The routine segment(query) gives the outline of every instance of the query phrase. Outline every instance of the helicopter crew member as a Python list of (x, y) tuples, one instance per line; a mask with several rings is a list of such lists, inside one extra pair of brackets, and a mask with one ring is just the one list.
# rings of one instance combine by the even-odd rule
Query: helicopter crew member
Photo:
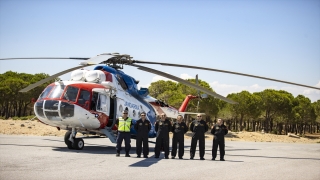
[(223, 120), (222, 119), (218, 119), (216, 124), (213, 127), (212, 125), (211, 134), (213, 134), (214, 135), (212, 149), (212, 160), (216, 160), (215, 159), (217, 155), (217, 150), (219, 144), (220, 157), (220, 161), (226, 161), (224, 160), (225, 150), (225, 140), (224, 136), (228, 133), (228, 131), (227, 127), (223, 124)]
[(155, 149), (155, 158), (159, 158), (161, 146), (162, 148), (162, 144), (165, 152), (165, 159), (168, 159), (169, 153), (169, 132), (171, 131), (172, 125), (171, 127), (171, 123), (167, 118), (166, 120), (166, 115), (163, 113), (162, 113), (160, 118), (161, 119), (157, 121), (155, 125), (155, 130), (157, 133)]
[(116, 156), (118, 157), (120, 156), (120, 152), (122, 148), (121, 146), (122, 144), (123, 138), (125, 142), (125, 149), (126, 153), (125, 157), (130, 157), (129, 152), (131, 148), (130, 141), (131, 143), (131, 135), (130, 131), (132, 124), (132, 119), (128, 117), (128, 111), (124, 109), (122, 117), (119, 117), (116, 122), (116, 125), (118, 129), (117, 143), (116, 148), (117, 152)]
[(136, 143), (136, 149), (137, 157), (140, 158), (141, 156), (142, 146), (142, 142), (143, 144), (143, 152), (144, 158), (148, 158), (149, 151), (148, 140), (148, 134), (151, 129), (151, 125), (150, 121), (146, 119), (146, 114), (147, 113), (143, 112), (140, 114), (141, 118), (135, 123), (134, 128), (137, 132)]
[(193, 159), (196, 151), (197, 141), (199, 141), (199, 146), (200, 160), (206, 160), (204, 159), (205, 147), (205, 134), (208, 130), (208, 126), (204, 120), (202, 120), (202, 118), (201, 114), (197, 114), (197, 119), (192, 122), (190, 126), (190, 130), (194, 133), (193, 134), (191, 142), (190, 155), (190, 159)]
[(183, 159), (184, 151), (184, 134), (188, 131), (188, 127), (183, 121), (182, 123), (183, 118), (182, 115), (178, 115), (177, 117), (177, 121), (173, 124), (172, 129), (171, 131), (173, 132), (172, 145), (171, 158), (174, 159), (176, 155), (177, 149), (177, 144), (179, 144), (179, 151), (178, 153), (179, 159)]

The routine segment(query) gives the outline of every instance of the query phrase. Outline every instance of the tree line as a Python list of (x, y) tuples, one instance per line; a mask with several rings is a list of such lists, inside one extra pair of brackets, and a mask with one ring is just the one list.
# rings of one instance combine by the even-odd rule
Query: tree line
[[(209, 124), (215, 123), (217, 118), (222, 118), (230, 130), (235, 131), (260, 131), (271, 132), (277, 134), (286, 134), (289, 132), (298, 134), (311, 133), (318, 133), (320, 130), (320, 100), (312, 103), (310, 99), (302, 95), (295, 97), (290, 93), (282, 90), (267, 89), (260, 92), (251, 93), (247, 91), (229, 94), (227, 97), (239, 103), (237, 104), (230, 104), (210, 96), (208, 98), (191, 100), (188, 105), (187, 112), (202, 112), (206, 114), (205, 119)], [(44, 73), (32, 74), (20, 73), (9, 71), (0, 75), (0, 118), (7, 119), (10, 117), (20, 117), (34, 115), (32, 99), (38, 97), (46, 86), (54, 81), (51, 81), (35, 88), (25, 93), (21, 93), (18, 91), (50, 75)], [(181, 104), (187, 95), (198, 95), (197, 90), (180, 83), (161, 80), (150, 84), (149, 91), (151, 96), (161, 100), (173, 107), (179, 108)], [(199, 85), (213, 91), (209, 84), (205, 81), (199, 80)], [(186, 118), (187, 124), (191, 121), (193, 117), (188, 115)], [(189, 79), (188, 81), (195, 83), (195, 79)]]
[(41, 73), (32, 75), (32, 74), (12, 72), (13, 71), (9, 71), (3, 74), (0, 74), (0, 115), (2, 119), (7, 119), (10, 117), (20, 117), (34, 115), (32, 99), (38, 97), (47, 85), (54, 81), (51, 81), (35, 88), (25, 93), (18, 92), (27, 86), (50, 76), (47, 74)]
[[(302, 95), (295, 97), (290, 93), (283, 90), (266, 89), (260, 92), (251, 93), (247, 91), (230, 94), (226, 97), (239, 103), (237, 104), (229, 104), (223, 101), (210, 96), (204, 99), (198, 99), (190, 101), (186, 111), (191, 112), (202, 112), (206, 114), (205, 119), (209, 124), (215, 123), (217, 118), (222, 118), (229, 129), (233, 131), (263, 131), (268, 133), (281, 134), (293, 133), (301, 135), (307, 133), (319, 133), (320, 129), (320, 100), (312, 103), (310, 99)], [(165, 81), (161, 80), (153, 83), (152, 82), (149, 88), (150, 95), (165, 102), (174, 107), (179, 108), (187, 94), (198, 95), (198, 91), (180, 83), (176, 83), (171, 81)], [(204, 81), (199, 80), (199, 85), (213, 91), (209, 84)], [(185, 118), (188, 124), (193, 118), (193, 117), (189, 115)], [(188, 81), (195, 83), (195, 79), (189, 79)]]

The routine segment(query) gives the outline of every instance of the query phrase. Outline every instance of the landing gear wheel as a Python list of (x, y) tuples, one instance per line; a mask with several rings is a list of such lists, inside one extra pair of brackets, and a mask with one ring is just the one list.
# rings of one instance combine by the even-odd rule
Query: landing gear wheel
[(74, 149), (72, 145), (72, 143), (69, 139), (72, 132), (71, 131), (67, 131), (65, 134), (64, 139), (65, 144), (67, 145), (68, 149)]
[(75, 138), (74, 140), (73, 147), (74, 149), (81, 150), (84, 148), (84, 142), (82, 138)]

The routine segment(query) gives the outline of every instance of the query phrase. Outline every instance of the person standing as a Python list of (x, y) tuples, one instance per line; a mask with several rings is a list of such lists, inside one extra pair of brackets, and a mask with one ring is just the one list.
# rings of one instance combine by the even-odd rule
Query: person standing
[(118, 157), (120, 156), (120, 152), (122, 149), (121, 145), (123, 140), (125, 141), (125, 149), (126, 153), (125, 157), (130, 157), (129, 152), (131, 148), (131, 144), (130, 146), (131, 141), (131, 137), (130, 130), (132, 126), (132, 119), (128, 117), (128, 111), (126, 110), (124, 110), (122, 116), (117, 119), (116, 124), (117, 129), (118, 127), (118, 132), (116, 149), (117, 151), (116, 156)]
[(184, 151), (184, 135), (188, 130), (188, 129), (187, 125), (183, 122), (182, 123), (183, 118), (182, 115), (178, 115), (177, 117), (177, 121), (173, 124), (172, 129), (171, 131), (173, 132), (172, 145), (171, 158), (174, 159), (175, 159), (176, 154), (177, 150), (177, 144), (179, 144), (179, 149), (178, 153), (179, 159), (183, 159)]
[(136, 143), (136, 149), (137, 157), (140, 158), (141, 156), (142, 146), (143, 144), (143, 152), (144, 158), (148, 158), (149, 151), (148, 140), (149, 132), (151, 128), (151, 126), (150, 121), (146, 119), (146, 114), (147, 113), (143, 112), (140, 114), (141, 118), (135, 123), (134, 128), (137, 132)]
[(205, 147), (205, 134), (208, 130), (208, 126), (204, 120), (202, 120), (202, 118), (201, 114), (197, 114), (197, 119), (192, 122), (190, 126), (190, 130), (194, 133), (193, 134), (191, 142), (190, 155), (190, 159), (194, 159), (194, 156), (196, 151), (197, 141), (199, 141), (199, 148), (200, 160), (206, 160), (204, 159)]
[(223, 124), (223, 120), (222, 119), (218, 119), (216, 124), (213, 127), (212, 125), (211, 134), (215, 135), (214, 136), (213, 138), (212, 153), (212, 160), (216, 160), (215, 159), (217, 155), (217, 149), (219, 145), (220, 157), (220, 161), (226, 161), (224, 160), (225, 150), (225, 140), (224, 136), (228, 133), (228, 131), (227, 127)]
[(166, 115), (163, 113), (162, 113), (160, 118), (161, 119), (157, 121), (155, 125), (155, 130), (157, 133), (155, 149), (155, 158), (159, 158), (161, 148), (163, 144), (163, 146), (165, 153), (165, 159), (168, 159), (169, 153), (169, 132), (171, 131), (172, 125), (171, 127), (171, 123), (167, 118), (166, 120)]

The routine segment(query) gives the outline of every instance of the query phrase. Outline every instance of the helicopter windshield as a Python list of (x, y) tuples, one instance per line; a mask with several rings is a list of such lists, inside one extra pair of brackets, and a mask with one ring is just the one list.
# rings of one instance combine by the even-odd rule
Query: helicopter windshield
[(38, 99), (38, 101), (39, 101), (48, 96), (48, 95), (54, 86), (50, 86), (46, 87), (46, 88), (41, 94)]
[(49, 98), (60, 98), (65, 88), (65, 85), (55, 85), (53, 89), (48, 97)]

